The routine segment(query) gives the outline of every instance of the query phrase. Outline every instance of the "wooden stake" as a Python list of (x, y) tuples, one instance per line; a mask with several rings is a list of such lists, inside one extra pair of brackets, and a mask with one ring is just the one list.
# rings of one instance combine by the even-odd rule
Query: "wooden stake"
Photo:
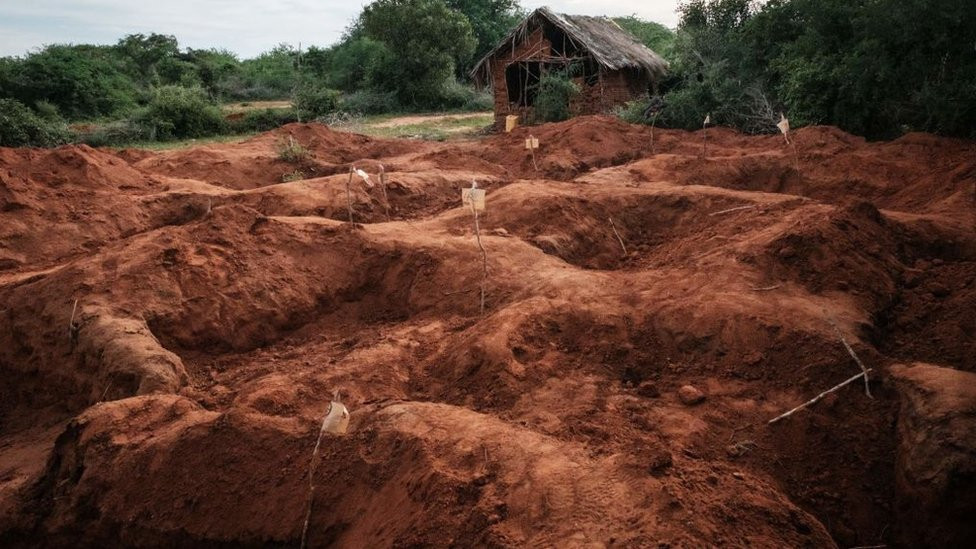
[[(303, 525), (300, 548), (305, 549), (307, 540), (307, 532), (312, 511), (315, 490), (314, 477), (314, 473), (318, 460), (321, 441), (326, 428), (326, 422), (332, 410), (332, 404), (331, 402), (324, 415), (317, 440), (312, 456), (309, 469), (309, 489), (307, 510)], [(337, 390), (332, 400), (338, 400), (338, 392)]]
[[(487, 266), (487, 254), (480, 237), (480, 230), (478, 213), (473, 196), (470, 202), (472, 211), (474, 218), (474, 226), (477, 242), (482, 255), (483, 267), (482, 280), (480, 290), (480, 313), (484, 316), (485, 304), (485, 288), (488, 275)], [(472, 189), (476, 189), (476, 183), (472, 181)]]
[(703, 159), (707, 158), (707, 124), (703, 124), (703, 142), (702, 157)]
[(827, 395), (838, 390), (862, 377), (867, 378), (867, 373), (871, 371), (870, 368), (864, 372), (858, 374), (831, 388), (821, 393), (812, 399), (778, 416), (767, 422), (767, 424), (772, 424), (791, 415), (796, 412), (807, 407), (808, 407), (817, 402)]
[(353, 216), (353, 210), (352, 206), (351, 193), (350, 189), (353, 177), (354, 167), (350, 167), (349, 175), (346, 186), (346, 193), (349, 223), (352, 224), (354, 223)]
[(386, 189), (386, 185), (385, 170), (381, 163), (380, 166), (380, 177), (379, 175), (381, 192), (384, 202), (384, 207), (387, 221), (391, 221), (390, 209), (390, 205), (387, 194)]

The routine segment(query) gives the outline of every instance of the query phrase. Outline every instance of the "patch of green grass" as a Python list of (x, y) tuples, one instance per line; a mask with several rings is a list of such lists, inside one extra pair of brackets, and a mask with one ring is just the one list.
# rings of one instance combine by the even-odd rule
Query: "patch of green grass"
[(415, 123), (400, 125), (386, 125), (391, 119), (398, 118), (405, 115), (385, 115), (365, 118), (362, 122), (337, 129), (354, 132), (381, 138), (408, 138), (441, 141), (472, 137), (476, 135), (485, 127), (493, 123), (494, 119), (493, 114), (485, 114), (480, 116), (466, 117), (447, 116)]
[(251, 133), (235, 134), (214, 136), (202, 138), (178, 140), (174, 141), (146, 141), (129, 143), (124, 145), (110, 147), (116, 149), (132, 148), (157, 151), (190, 148), (210, 144), (229, 143), (241, 141), (245, 140), (257, 135), (256, 131)]

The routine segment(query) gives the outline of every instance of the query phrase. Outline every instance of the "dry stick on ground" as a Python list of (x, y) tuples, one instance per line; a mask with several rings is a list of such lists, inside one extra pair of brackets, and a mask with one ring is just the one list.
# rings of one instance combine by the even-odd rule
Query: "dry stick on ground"
[(108, 392), (112, 385), (113, 380), (109, 380), (109, 382), (106, 387), (102, 394), (100, 399), (99, 402), (101, 402), (105, 401), (105, 398)]
[(869, 384), (869, 379), (867, 374), (868, 370), (849, 344), (843, 336), (838, 326), (832, 317), (824, 310), (824, 314), (828, 321), (831, 325), (847, 351), (860, 368), (864, 377), (864, 383), (865, 393), (869, 398), (873, 398), (870, 391)]
[[(485, 303), (485, 288), (488, 275), (487, 264), (487, 254), (480, 237), (480, 230), (478, 213), (473, 195), (470, 201), (472, 211), (474, 218), (474, 225), (477, 242), (482, 255), (483, 267), (482, 279), (480, 289), (480, 309), (481, 315), (484, 315)], [(476, 183), (472, 183), (472, 189), (476, 189)]]
[(609, 222), (613, 231), (621, 246), (624, 256), (627, 252), (624, 242), (615, 227), (612, 217), (608, 217)]
[(740, 206), (727, 209), (715, 212), (709, 214), (709, 216), (714, 216), (731, 212), (749, 209), (755, 208), (759, 205), (753, 204), (752, 205)]
[(793, 414), (798, 411), (814, 404), (826, 396), (855, 381), (859, 378), (863, 377), (867, 378), (867, 373), (871, 371), (870, 368), (866, 371), (858, 374), (831, 388), (821, 393), (812, 399), (768, 421), (767, 424), (772, 424)]
[(781, 284), (777, 284), (773, 285), (764, 287), (755, 287), (749, 288), (753, 291), (768, 291), (776, 289), (781, 287), (783, 285)]
[(318, 461), (321, 442), (326, 428), (326, 422), (332, 410), (332, 404), (331, 402), (324, 415), (317, 440), (312, 456), (309, 469), (309, 485), (308, 502), (306, 514), (303, 525), (300, 548), (305, 549), (307, 540), (307, 532), (313, 505), (315, 489), (314, 478), (314, 472)]
[(76, 311), (77, 309), (78, 299), (75, 299), (70, 319), (69, 320), (68, 335), (70, 344), (74, 344), (76, 342), (78, 333), (78, 325), (76, 325), (75, 320)]

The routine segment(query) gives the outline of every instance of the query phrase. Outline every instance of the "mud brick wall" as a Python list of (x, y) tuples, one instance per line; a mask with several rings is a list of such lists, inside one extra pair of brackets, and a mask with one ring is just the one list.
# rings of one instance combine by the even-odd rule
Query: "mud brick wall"
[(512, 107), (509, 103), (506, 76), (505, 72), (508, 65), (515, 62), (531, 60), (543, 60), (551, 56), (552, 47), (550, 41), (544, 37), (542, 29), (538, 28), (534, 31), (512, 51), (498, 56), (490, 60), (493, 85), (495, 121), (495, 129), (504, 129), (506, 115), (517, 114), (523, 119), (531, 115), (531, 107), (525, 108)]
[(635, 71), (625, 70), (602, 72), (601, 81), (597, 87), (602, 88), (598, 111), (591, 111), (587, 113), (606, 111), (610, 110), (614, 107), (635, 99), (647, 93), (649, 78)]
[[(599, 82), (593, 85), (587, 85), (582, 77), (574, 79), (581, 91), (580, 95), (571, 101), (570, 110), (574, 115), (606, 112), (617, 106), (646, 94), (650, 80), (648, 75), (627, 69), (617, 71), (601, 71)], [(509, 102), (506, 75), (507, 65), (522, 61), (539, 61), (544, 62), (551, 57), (552, 47), (540, 28), (534, 31), (512, 51), (498, 56), (489, 60), (492, 77), (493, 104), (496, 130), (503, 130), (505, 125), (505, 117), (512, 114), (520, 116), (521, 121), (531, 118), (533, 107), (516, 107)]]

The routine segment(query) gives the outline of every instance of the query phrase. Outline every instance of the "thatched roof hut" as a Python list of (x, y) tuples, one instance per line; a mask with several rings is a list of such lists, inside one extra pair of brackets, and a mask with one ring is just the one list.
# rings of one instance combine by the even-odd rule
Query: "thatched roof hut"
[(531, 118), (534, 89), (542, 75), (549, 71), (575, 66), (574, 76), (583, 92), (571, 109), (574, 114), (601, 112), (646, 93), (666, 74), (667, 62), (610, 19), (603, 17), (558, 14), (543, 6), (531, 13), (492, 50), (479, 61), (471, 73), (476, 85), (491, 87), (494, 93), (496, 122), (512, 113)]
[(553, 25), (562, 31), (568, 40), (574, 42), (578, 50), (585, 50), (601, 65), (608, 70), (618, 70), (628, 68), (644, 70), (657, 79), (662, 78), (667, 73), (668, 63), (608, 17), (559, 14), (551, 11), (548, 7), (540, 7), (528, 16), (479, 61), (470, 73), (477, 84), (483, 86), (490, 82), (491, 74), (491, 60), (497, 58), (506, 51), (513, 51), (534, 29), (546, 24)]

